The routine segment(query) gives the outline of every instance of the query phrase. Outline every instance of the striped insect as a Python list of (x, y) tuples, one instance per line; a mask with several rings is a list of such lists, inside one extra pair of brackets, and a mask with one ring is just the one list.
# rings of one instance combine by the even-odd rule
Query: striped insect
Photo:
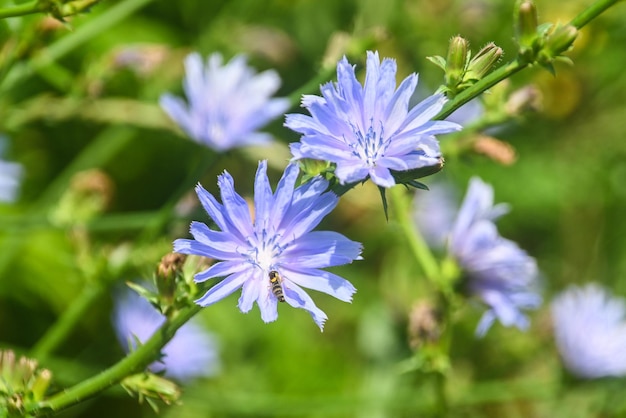
[(281, 283), (282, 279), (280, 275), (277, 271), (273, 270), (269, 272), (269, 279), (271, 286), (271, 290), (274, 295), (278, 300), (280, 302), (285, 302), (284, 291)]

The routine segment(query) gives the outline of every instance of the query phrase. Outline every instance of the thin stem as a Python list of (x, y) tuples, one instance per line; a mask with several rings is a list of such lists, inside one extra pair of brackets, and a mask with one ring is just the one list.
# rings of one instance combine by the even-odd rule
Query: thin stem
[(34, 346), (29, 355), (41, 361), (56, 349), (65, 339), (82, 319), (85, 313), (103, 293), (105, 286), (93, 283), (88, 283), (81, 293), (55, 323), (49, 328), (41, 339)]
[(460, 107), (490, 88), (528, 66), (530, 64), (516, 60), (495, 70), (473, 85), (460, 93), (455, 97), (447, 102), (442, 109), (433, 119), (438, 120), (443, 120), (449, 116)]
[(570, 21), (570, 24), (578, 29), (580, 29), (590, 22), (592, 20), (602, 13), (615, 4), (621, 0), (599, 0), (594, 3), (585, 9)]
[(95, 376), (56, 394), (41, 402), (26, 406), (27, 413), (38, 415), (44, 415), (51, 412), (57, 412), (81, 402), (118, 383), (126, 377), (142, 370), (154, 360), (155, 356), (170, 340), (179, 328), (200, 311), (201, 307), (196, 304), (179, 311), (173, 318), (169, 318), (153, 336), (142, 345), (119, 362)]
[(58, 40), (29, 61), (14, 66), (9, 72), (3, 82), (3, 91), (24, 80), (40, 69), (44, 67), (50, 63), (58, 60), (74, 49), (115, 25), (133, 13), (140, 8), (148, 4), (151, 0), (125, 0), (111, 7), (100, 15), (92, 19), (88, 24), (81, 26), (66, 36)]
[(440, 281), (440, 269), (436, 260), (422, 236), (409, 217), (410, 208), (406, 198), (402, 189), (397, 186), (388, 190), (394, 211), (395, 217), (409, 243), (414, 255), (418, 261), (427, 278), (434, 282)]
[[(521, 70), (527, 67), (530, 63), (517, 59), (495, 70), (472, 86), (462, 92), (445, 104), (443, 108), (434, 118), (436, 120), (443, 120), (463, 105), (481, 94), (501, 81), (511, 76)], [(578, 29), (580, 29), (620, 0), (598, 0), (580, 13), (569, 23)]]
[(8, 8), (4, 8), (0, 9), (0, 19), (12, 17), (22, 16), (31, 14), (40, 13), (46, 11), (45, 5), (40, 2), (36, 0), (31, 2), (17, 6)]

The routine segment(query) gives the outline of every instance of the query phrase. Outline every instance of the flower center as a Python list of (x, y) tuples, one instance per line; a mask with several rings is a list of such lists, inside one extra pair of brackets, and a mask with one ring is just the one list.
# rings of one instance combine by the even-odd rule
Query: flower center
[(275, 269), (275, 266), (282, 253), (292, 242), (281, 243), (281, 235), (274, 233), (268, 233), (267, 229), (263, 228), (260, 233), (255, 232), (253, 236), (249, 237), (247, 241), (250, 247), (249, 251), (245, 255), (248, 262), (260, 268), (265, 271), (269, 271)]
[(384, 130), (382, 122), (378, 133), (373, 127), (373, 119), (370, 120), (370, 125), (365, 134), (356, 126), (351, 124), (356, 140), (348, 143), (353, 155), (364, 161), (369, 167), (375, 166), (378, 159), (383, 157), (390, 143), (389, 139), (384, 139)]

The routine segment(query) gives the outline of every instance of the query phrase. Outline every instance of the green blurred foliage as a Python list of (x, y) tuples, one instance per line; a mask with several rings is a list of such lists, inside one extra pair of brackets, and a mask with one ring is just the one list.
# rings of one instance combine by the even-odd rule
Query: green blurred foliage
[[(335, 50), (343, 36), (398, 61), (400, 79), (412, 72), (420, 72), (419, 94), (428, 95), (443, 82), (441, 72), (424, 57), (445, 54), (450, 37), (459, 34), (468, 39), (474, 51), (492, 40), (505, 51), (504, 61), (515, 58), (511, 0), (434, 1), (226, 0), (209, 2), (153, 0), (111, 26), (106, 26), (107, 12), (133, 0), (106, 1), (63, 25), (49, 17), (38, 15), (0, 20), (0, 64), (5, 78), (0, 88), (0, 130), (11, 139), (8, 157), (24, 164), (26, 174), (19, 203), (0, 206), (0, 344), (26, 353), (89, 284), (103, 280), (108, 284), (67, 339), (40, 363), (54, 372), (56, 389), (78, 382), (122, 357), (110, 324), (110, 288), (127, 280), (149, 277), (174, 238), (186, 236), (189, 220), (209, 221), (189, 194), (182, 199), (191, 210), (172, 212), (186, 178), (204, 159), (214, 158), (199, 180), (210, 192), (217, 192), (216, 175), (227, 169), (234, 177), (239, 191), (250, 195), (257, 159), (269, 158), (274, 185), (288, 158), (287, 143), (298, 138), (277, 120), (267, 128), (279, 140), (274, 150), (241, 150), (217, 157), (184, 137), (158, 106), (158, 97), (166, 91), (181, 93), (182, 59), (190, 51), (246, 54), (257, 69), (276, 68), (284, 82), (279, 95), (288, 95), (314, 77), (329, 52)], [(626, 143), (623, 138), (626, 120), (626, 48), (626, 9), (622, 3), (585, 27), (570, 54), (575, 66), (558, 65), (556, 78), (540, 68), (530, 68), (511, 79), (513, 88), (535, 83), (543, 96), (543, 109), (500, 127), (495, 136), (516, 148), (517, 161), (508, 167), (474, 153), (448, 156), (443, 172), (435, 175), (464, 190), (470, 176), (477, 175), (495, 186), (497, 201), (510, 203), (514, 210), (500, 222), (501, 232), (537, 258), (543, 277), (544, 308), (531, 315), (533, 324), (527, 333), (495, 325), (483, 340), (474, 339), (474, 330), (483, 308), (469, 303), (455, 315), (450, 372), (446, 383), (447, 405), (442, 405), (437, 374), (400, 369), (412, 356), (407, 334), (408, 316), (415, 302), (433, 296), (393, 219), (387, 224), (376, 189), (365, 184), (350, 191), (323, 225), (364, 243), (364, 260), (335, 270), (359, 289), (351, 306), (320, 294), (314, 299), (330, 318), (322, 334), (306, 312), (280, 305), (278, 322), (263, 325), (256, 308), (247, 316), (238, 312), (235, 294), (201, 312), (201, 319), (221, 343), (222, 374), (185, 386), (181, 405), (163, 408), (166, 417), (419, 417), (447, 415), (457, 417), (586, 417), (624, 414), (623, 381), (576, 382), (563, 371), (552, 341), (548, 305), (552, 296), (568, 284), (597, 281), (626, 296)], [(114, 187), (109, 206), (83, 230), (55, 224), (51, 216), (75, 173), (97, 167), (109, 176)], [(153, 416), (153, 412), (118, 388), (63, 413), (68, 417)], [(582, 1), (538, 0), (539, 21), (566, 22), (588, 3)], [(362, 69), (365, 54), (348, 57)], [(53, 62), (40, 64), (50, 50), (56, 54)], [(166, 222), (151, 227), (154, 217), (166, 215)]]

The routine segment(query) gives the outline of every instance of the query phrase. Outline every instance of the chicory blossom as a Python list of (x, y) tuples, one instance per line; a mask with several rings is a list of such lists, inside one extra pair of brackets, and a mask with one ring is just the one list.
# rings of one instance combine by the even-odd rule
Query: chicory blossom
[(367, 73), (363, 87), (357, 80), (354, 68), (345, 57), (337, 65), (337, 84), (330, 82), (321, 86), (322, 97), (311, 95), (303, 95), (302, 104), (309, 112), (311, 116), (300, 114), (288, 114), (284, 125), (301, 134), (300, 142), (290, 145), (294, 159), (308, 158), (327, 161), (336, 164), (335, 175), (342, 184), (364, 181), (369, 176), (377, 186), (388, 188), (396, 184), (392, 171), (405, 171), (440, 164), (441, 152), (435, 135), (461, 130), (461, 126), (452, 122), (431, 120), (442, 108), (446, 100), (443, 95), (430, 96), (409, 110), (409, 101), (415, 90), (418, 80), (417, 74), (410, 74), (396, 90), (396, 78), (397, 66), (395, 60), (386, 58), (381, 63), (377, 52), (367, 52)]
[[(218, 349), (214, 337), (195, 321), (191, 320), (178, 329), (175, 335), (162, 350), (163, 357), (149, 366), (150, 370), (156, 373), (165, 370), (165, 375), (183, 381), (198, 377), (207, 377), (215, 375), (219, 371)], [(119, 341), (125, 350), (136, 348), (137, 340), (144, 342), (149, 339), (153, 334), (165, 321), (165, 317), (160, 313), (147, 301), (134, 292), (130, 291), (121, 292), (116, 296), (113, 317), (114, 327)]]
[(269, 99), (280, 87), (281, 81), (276, 71), (268, 70), (257, 75), (252, 68), (247, 66), (245, 56), (240, 55), (223, 65), (223, 57), (217, 52), (208, 57), (205, 67), (201, 56), (197, 53), (191, 53), (185, 59), (186, 76), (183, 83), (184, 90), (188, 100), (188, 104), (180, 98), (166, 93), (160, 99), (160, 105), (165, 111), (193, 140), (217, 151), (221, 152), (237, 147), (265, 144), (272, 140), (272, 135), (256, 131), (285, 112), (290, 106), (288, 98)]
[(541, 304), (541, 298), (535, 289), (538, 272), (535, 260), (529, 256), (513, 242), (500, 236), (494, 222), (498, 218), (509, 211), (507, 205), (500, 204), (493, 206), (493, 188), (478, 178), (472, 178), (466, 195), (453, 226), (448, 243), (449, 251), (457, 261), (467, 279), (467, 288), (469, 293), (481, 299), (489, 308), (480, 321), (476, 331), (477, 335), (483, 336), (497, 318), (505, 326), (514, 326), (525, 330), (529, 324), (527, 317), (522, 313), (522, 309), (535, 309)]
[(278, 272), (279, 282), (286, 303), (293, 307), (305, 309), (311, 314), (316, 324), (322, 329), (327, 317), (315, 304), (303, 287), (323, 292), (348, 303), (356, 290), (350, 282), (334, 274), (320, 269), (344, 264), (360, 259), (361, 244), (350, 240), (335, 231), (311, 231), (338, 203), (337, 195), (327, 190), (329, 182), (319, 176), (294, 189), (299, 170), (294, 162), (287, 167), (275, 191), (271, 189), (267, 175), (267, 161), (259, 162), (254, 185), (254, 215), (250, 214), (248, 204), (234, 189), (233, 179), (226, 171), (218, 177), (222, 203), (198, 184), (196, 189), (200, 202), (219, 230), (212, 229), (203, 223), (192, 222), (190, 229), (194, 239), (179, 239), (174, 242), (174, 252), (199, 255), (221, 260), (195, 276), (195, 282), (201, 282), (219, 277), (225, 278), (208, 290), (196, 303), (203, 306), (211, 305), (241, 288), (242, 292), (238, 302), (239, 309), (246, 314), (251, 310), (255, 301), (259, 307), (262, 320), (268, 323), (278, 318), (277, 308), (278, 298), (270, 281), (270, 272)]
[(626, 301), (622, 298), (613, 297), (606, 289), (596, 284), (589, 284), (583, 287), (571, 286), (555, 298), (551, 305), (555, 339), (557, 347), (566, 368), (574, 374), (580, 377), (589, 379), (612, 376), (626, 376), (626, 306)]

